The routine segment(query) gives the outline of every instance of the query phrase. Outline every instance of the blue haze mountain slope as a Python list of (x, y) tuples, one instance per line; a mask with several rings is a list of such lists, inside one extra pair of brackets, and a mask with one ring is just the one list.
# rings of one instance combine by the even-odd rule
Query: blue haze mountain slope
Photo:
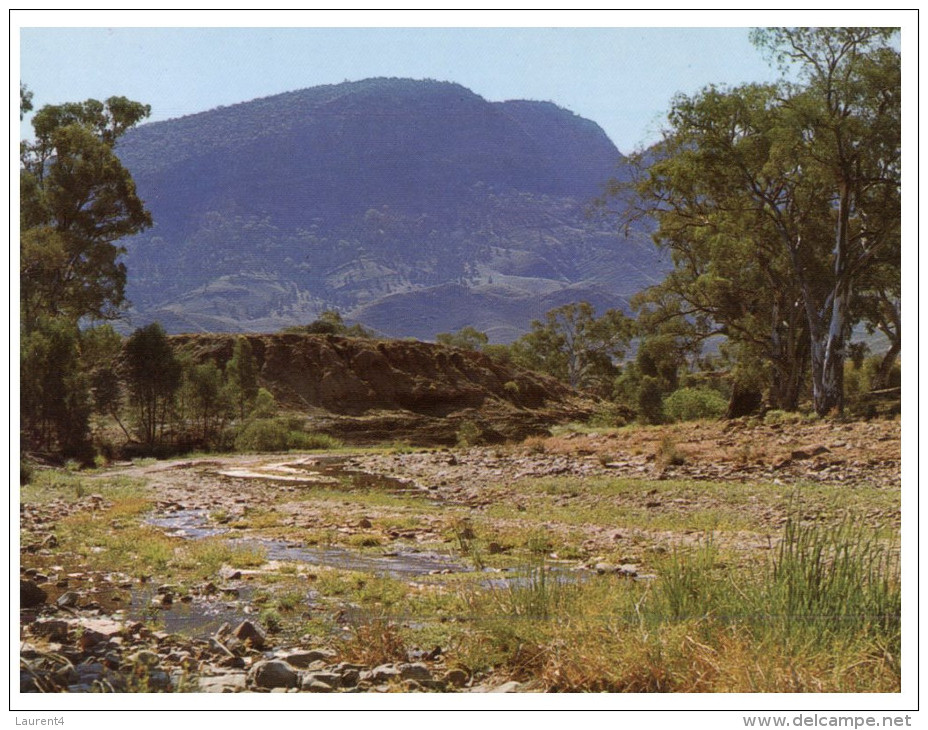
[(170, 331), (268, 331), (311, 321), (322, 310), (330, 307), (387, 335), (426, 338), (470, 324), (489, 333), (493, 341), (511, 341), (553, 305), (587, 299), (600, 309), (626, 305), (628, 296), (660, 278), (663, 267), (643, 231), (622, 238), (610, 222), (591, 218), (588, 206), (608, 177), (623, 175), (624, 159), (599, 126), (549, 102), (517, 101), (491, 103), (456, 83), (400, 79), (371, 79), (301, 90), (140, 127), (125, 136), (118, 151), (153, 214), (156, 226), (126, 243), (132, 327), (157, 319)]

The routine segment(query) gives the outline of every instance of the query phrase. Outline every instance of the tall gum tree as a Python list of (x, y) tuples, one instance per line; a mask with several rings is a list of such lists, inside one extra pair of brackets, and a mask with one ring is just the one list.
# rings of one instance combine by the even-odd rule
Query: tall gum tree
[[(843, 370), (851, 328), (869, 310), (857, 304), (867, 292), (884, 306), (898, 293), (900, 209), (900, 55), (889, 45), (892, 29), (840, 28), (836, 29), (771, 29), (754, 32), (753, 40), (784, 65), (799, 69), (799, 82), (770, 85), (749, 84), (732, 89), (710, 87), (692, 97), (675, 97), (663, 142), (644, 157), (643, 173), (634, 184), (629, 215), (646, 214), (656, 218), (655, 242), (672, 250), (675, 270), (662, 286), (674, 292), (692, 311), (718, 323), (724, 333), (742, 344), (754, 342), (774, 366), (774, 380), (789, 378), (785, 401), (792, 401), (807, 357), (811, 371), (815, 411), (823, 415), (843, 408)], [(628, 186), (615, 185), (612, 194), (628, 193)]]
[[(893, 259), (893, 249), (898, 250), (901, 214), (901, 69), (899, 53), (890, 45), (895, 30), (887, 28), (773, 28), (753, 32), (754, 44), (769, 51), (778, 62), (798, 66), (801, 83), (785, 86), (782, 123), (771, 157), (781, 162), (778, 170), (784, 179), (804, 178), (796, 187), (806, 195), (826, 198), (830, 237), (801, 227), (790, 235), (784, 226), (782, 233), (796, 279), (800, 284), (809, 327), (814, 406), (820, 415), (843, 408), (843, 374), (848, 342), (854, 322), (855, 299), (865, 291), (875, 269), (889, 267), (889, 280), (898, 280), (901, 262)], [(824, 266), (813, 268), (806, 265), (810, 258), (823, 259)], [(778, 212), (773, 201), (767, 201), (774, 217)], [(893, 292), (892, 283), (881, 290)]]
[(115, 318), (124, 302), (126, 269), (119, 259), (124, 250), (117, 241), (152, 226), (152, 219), (136, 191), (135, 184), (113, 149), (120, 136), (150, 114), (150, 107), (121, 97), (112, 97), (103, 102), (95, 100), (42, 107), (31, 120), (36, 140), (21, 144), (20, 174), (21, 248), (21, 297), (23, 324), (27, 332), (39, 316), (65, 317), (75, 323), (83, 318), (102, 320)]

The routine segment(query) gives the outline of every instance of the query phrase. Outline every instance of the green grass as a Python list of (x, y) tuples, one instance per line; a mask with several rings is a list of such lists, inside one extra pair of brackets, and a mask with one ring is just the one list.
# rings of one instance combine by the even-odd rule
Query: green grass
[(468, 606), (477, 637), (461, 648), (460, 659), (472, 672), (504, 668), (512, 677), (540, 679), (547, 688), (565, 691), (817, 691), (899, 691), (900, 621), (899, 567), (894, 552), (865, 529), (848, 522), (833, 526), (787, 524), (779, 550), (770, 558), (764, 570), (747, 571), (726, 566), (710, 538), (693, 551), (670, 553), (657, 569), (659, 578), (644, 583), (612, 576), (560, 583), (539, 564), (530, 569), (527, 580), (490, 591), (473, 589), (468, 595)]

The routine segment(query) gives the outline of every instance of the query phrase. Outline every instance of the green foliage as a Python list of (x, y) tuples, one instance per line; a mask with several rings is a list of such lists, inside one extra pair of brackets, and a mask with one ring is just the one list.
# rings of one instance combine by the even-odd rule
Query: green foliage
[(483, 440), (483, 434), (482, 430), (478, 424), (471, 420), (463, 420), (457, 430), (457, 445), (463, 447), (469, 447), (479, 445)]
[(43, 317), (33, 322), (33, 328), (22, 335), (20, 356), (21, 420), (26, 444), (47, 451), (59, 451), (64, 455), (87, 460), (91, 458), (89, 443), (89, 421), (91, 402), (88, 377), (81, 367), (79, 346), (80, 336), (75, 324), (63, 318)]
[(215, 445), (225, 423), (231, 414), (234, 404), (232, 394), (224, 382), (222, 372), (212, 360), (199, 364), (189, 364), (184, 368), (183, 385), (185, 400), (189, 405), (194, 426), (194, 439), (206, 445)]
[(634, 333), (634, 322), (617, 310), (608, 310), (598, 319), (592, 306), (585, 301), (560, 307), (547, 312), (544, 323), (537, 320), (532, 323), (531, 331), (512, 344), (510, 350), (514, 364), (549, 374), (575, 387), (601, 393), (608, 391), (617, 372), (615, 361), (624, 356), (624, 351)]
[(234, 445), (237, 451), (262, 452), (273, 452), (293, 449), (306, 450), (321, 450), (339, 448), (342, 444), (339, 440), (327, 434), (319, 433), (311, 433), (300, 430), (298, 421), (284, 417), (277, 418), (255, 418), (248, 421), (241, 429), (235, 439)]
[(137, 195), (133, 180), (112, 149), (120, 136), (149, 114), (150, 108), (121, 97), (112, 97), (104, 103), (95, 100), (42, 107), (32, 119), (36, 140), (21, 146), (20, 172), (21, 186), (21, 241), (20, 264), (22, 318), (29, 330), (41, 315), (63, 316), (75, 322), (82, 318), (111, 319), (117, 315), (124, 300), (126, 268), (118, 259), (125, 250), (115, 242), (153, 225), (150, 215)]
[(225, 373), (232, 390), (233, 396), (237, 402), (240, 418), (244, 418), (247, 412), (253, 404), (258, 394), (258, 371), (251, 345), (247, 337), (239, 336), (235, 343), (231, 360), (226, 364)]
[(154, 445), (163, 437), (174, 395), (181, 384), (182, 376), (182, 367), (161, 325), (156, 322), (135, 331), (128, 339), (125, 346), (126, 369), (131, 399), (135, 407), (139, 434), (145, 444)]
[(343, 444), (340, 440), (328, 434), (323, 433), (299, 431), (290, 430), (288, 441), (288, 448), (300, 450), (327, 450), (340, 448)]
[(235, 447), (237, 451), (273, 452), (286, 450), (289, 445), (289, 431), (286, 425), (274, 419), (258, 418), (247, 423), (235, 439)]
[(454, 333), (439, 333), (436, 337), (436, 343), (468, 350), (478, 351), (482, 350), (488, 343), (488, 337), (486, 333), (477, 330), (471, 326), (467, 326)]
[(483, 353), (495, 361), (502, 364), (511, 364), (513, 361), (513, 354), (511, 345), (498, 344), (488, 344), (483, 347)]
[(278, 407), (274, 396), (267, 390), (263, 388), (259, 388), (254, 400), (254, 404), (249, 414), (251, 418), (258, 419), (266, 419), (274, 417), (278, 411)]
[(283, 332), (302, 334), (333, 335), (339, 336), (369, 338), (373, 337), (372, 333), (359, 324), (348, 326), (344, 321), (340, 313), (335, 310), (324, 310), (317, 319), (307, 325), (286, 328)]
[(679, 381), (679, 372), (686, 362), (680, 345), (674, 337), (665, 335), (650, 335), (641, 339), (636, 356), (636, 362), (639, 372), (644, 376), (655, 378), (659, 381), (664, 392), (669, 392), (676, 389)]
[(642, 215), (657, 219), (654, 241), (670, 252), (675, 270), (647, 295), (653, 318), (693, 323), (703, 335), (723, 334), (738, 345), (738, 354), (767, 361), (771, 398), (778, 407), (794, 409), (806, 372), (811, 372), (816, 412), (823, 414), (843, 406), (841, 382), (846, 334), (863, 318), (895, 337), (899, 330), (894, 304), (898, 301), (900, 204), (900, 54), (888, 43), (894, 30), (875, 28), (775, 28), (755, 33), (755, 42), (798, 71), (802, 83), (750, 84), (731, 89), (710, 86), (692, 97), (680, 95), (673, 100), (668, 130), (658, 148), (640, 156), (637, 180), (629, 184), (615, 183), (612, 194), (627, 194), (627, 223)]
[[(97, 328), (79, 333), (79, 322), (115, 318), (123, 305), (126, 271), (118, 259), (124, 250), (115, 243), (152, 225), (151, 217), (136, 194), (133, 180), (112, 149), (118, 137), (148, 114), (149, 108), (120, 97), (111, 97), (105, 104), (97, 101), (44, 107), (32, 117), (35, 141), (20, 146), (20, 292), (22, 392), (21, 411), (25, 446), (59, 451), (88, 463), (92, 460), (89, 436), (90, 411), (116, 412), (120, 398), (115, 368), (118, 337), (113, 331)], [(32, 111), (32, 93), (20, 84), (20, 115)]]
[(716, 419), (721, 417), (725, 414), (727, 407), (727, 402), (718, 391), (707, 388), (680, 388), (664, 398), (663, 405), (664, 416), (671, 421), (685, 421), (703, 419)]
[(658, 379), (651, 376), (642, 376), (638, 393), (637, 411), (639, 419), (646, 423), (653, 424), (662, 423), (664, 419), (662, 390)]

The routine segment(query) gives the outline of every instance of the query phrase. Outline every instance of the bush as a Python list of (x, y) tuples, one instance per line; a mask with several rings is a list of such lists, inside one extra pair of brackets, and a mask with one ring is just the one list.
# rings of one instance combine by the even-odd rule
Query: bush
[(638, 413), (639, 419), (646, 423), (655, 424), (660, 424), (663, 420), (663, 404), (660, 383), (656, 377), (646, 376), (642, 378), (638, 394)]
[(457, 444), (461, 447), (468, 447), (475, 446), (481, 443), (483, 439), (483, 434), (479, 425), (471, 420), (466, 420), (462, 422), (457, 431)]
[(35, 474), (35, 469), (33, 465), (21, 459), (20, 464), (20, 486), (30, 484)]
[(673, 421), (687, 421), (691, 420), (719, 418), (723, 416), (727, 409), (727, 403), (721, 394), (714, 390), (706, 388), (682, 388), (668, 395), (663, 402), (663, 411), (666, 418)]
[(798, 412), (790, 412), (776, 409), (767, 412), (764, 416), (764, 421), (765, 425), (786, 425), (797, 424), (803, 422), (804, 418), (802, 414)]
[(289, 443), (289, 432), (285, 424), (272, 419), (256, 419), (246, 424), (235, 440), (235, 448), (239, 451), (278, 451), (287, 450)]
[(299, 431), (290, 431), (289, 436), (289, 448), (295, 449), (320, 450), (340, 448), (342, 444), (341, 440), (324, 433), (310, 433)]
[(273, 419), (264, 418), (252, 420), (244, 426), (235, 439), (235, 449), (239, 451), (282, 451), (290, 449), (299, 449), (303, 450), (339, 448), (343, 443), (329, 434), (304, 432), (298, 428), (302, 420), (292, 416)]

